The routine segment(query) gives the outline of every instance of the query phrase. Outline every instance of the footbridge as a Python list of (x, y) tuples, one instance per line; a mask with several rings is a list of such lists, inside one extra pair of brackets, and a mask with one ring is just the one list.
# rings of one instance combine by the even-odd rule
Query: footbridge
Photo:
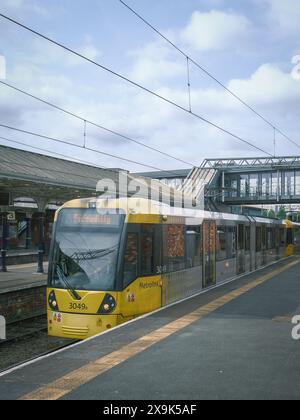
[(238, 205), (265, 204), (292, 204), (300, 202), (300, 156), (290, 156), (288, 157), (258, 158), (216, 159), (206, 159), (200, 167), (194, 167), (181, 187), (182, 190), (199, 200), (204, 193), (208, 207), (214, 207)]

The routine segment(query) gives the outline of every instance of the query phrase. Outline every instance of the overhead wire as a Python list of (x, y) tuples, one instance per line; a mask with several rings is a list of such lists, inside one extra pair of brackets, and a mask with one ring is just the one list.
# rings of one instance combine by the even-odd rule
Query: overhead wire
[(201, 65), (194, 59), (190, 55), (185, 52), (173, 42), (146, 19), (130, 6), (123, 0), (117, 0), (137, 17), (142, 21), (168, 43), (182, 55), (186, 58), (188, 62), (192, 63), (199, 69), (231, 95), (267, 124), (273, 129), (275, 129), (278, 133), (297, 147), (300, 148), (300, 145), (289, 136), (285, 134), (282, 130), (277, 127), (270, 121), (260, 113), (252, 106), (250, 105), (238, 95), (230, 89), (223, 83), (219, 80), (210, 72)]
[(153, 170), (161, 172), (169, 173), (176, 176), (176, 171), (171, 171), (154, 166), (144, 163), (112, 154), (88, 147), (84, 147), (70, 142), (65, 140), (59, 139), (38, 133), (27, 130), (22, 129), (15, 127), (9, 126), (5, 124), (0, 124), (0, 128), (1, 127), (8, 130), (15, 131), (21, 133), (48, 140), (64, 144), (73, 147), (83, 149), (89, 151), (119, 160), (135, 164), (139, 166), (146, 167)]
[(20, 93), (29, 97), (46, 105), (62, 112), (77, 119), (78, 119), (84, 123), (84, 138), (86, 141), (86, 126), (87, 124), (91, 125), (111, 134), (119, 137), (125, 140), (133, 142), (148, 149), (161, 154), (172, 159), (189, 166), (194, 167), (195, 164), (186, 161), (177, 157), (141, 142), (128, 136), (106, 127), (77, 114), (53, 103), (49, 101), (43, 99), (11, 84), (0, 80), (0, 84), (1, 84)]
[(272, 154), (240, 136), (235, 134), (221, 126), (211, 121), (175, 102), (130, 79), (127, 77), (93, 60), (84, 55), (45, 35), (1, 13), (0, 12), (0, 17), (1, 17), (30, 32), (57, 46), (90, 63), (118, 78), (132, 85), (173, 106), (180, 110), (185, 112), (190, 115), (204, 122), (222, 132), (243, 143), (267, 155), (272, 156)]

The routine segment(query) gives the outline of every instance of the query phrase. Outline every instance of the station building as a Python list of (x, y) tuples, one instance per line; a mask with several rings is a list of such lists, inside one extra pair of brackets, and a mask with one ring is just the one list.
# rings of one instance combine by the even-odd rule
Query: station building
[(1, 261), (0, 270), (5, 271), (6, 264), (35, 262), (39, 254), (39, 271), (42, 271), (42, 257), (49, 252), (54, 215), (57, 208), (67, 201), (78, 198), (96, 195), (96, 187), (99, 180), (105, 178), (111, 178), (117, 181), (119, 171), (115, 169), (109, 170), (67, 160), (21, 150), (0, 145), (0, 231)]

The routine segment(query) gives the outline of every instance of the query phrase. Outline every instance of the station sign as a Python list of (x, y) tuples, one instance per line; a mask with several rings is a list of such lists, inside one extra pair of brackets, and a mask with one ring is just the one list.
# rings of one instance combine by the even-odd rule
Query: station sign
[(14, 212), (10, 211), (12, 212), (8, 212), (7, 217), (8, 221), (16, 221), (16, 212)]

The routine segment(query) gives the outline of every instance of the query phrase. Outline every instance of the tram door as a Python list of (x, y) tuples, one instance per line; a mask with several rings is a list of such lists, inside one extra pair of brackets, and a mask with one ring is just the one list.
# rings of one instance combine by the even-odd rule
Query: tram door
[(238, 227), (238, 232), (237, 251), (237, 275), (239, 275), (245, 273), (245, 227), (243, 224), (239, 224)]
[(216, 223), (213, 221), (204, 221), (203, 226), (203, 288), (205, 288), (216, 284)]

